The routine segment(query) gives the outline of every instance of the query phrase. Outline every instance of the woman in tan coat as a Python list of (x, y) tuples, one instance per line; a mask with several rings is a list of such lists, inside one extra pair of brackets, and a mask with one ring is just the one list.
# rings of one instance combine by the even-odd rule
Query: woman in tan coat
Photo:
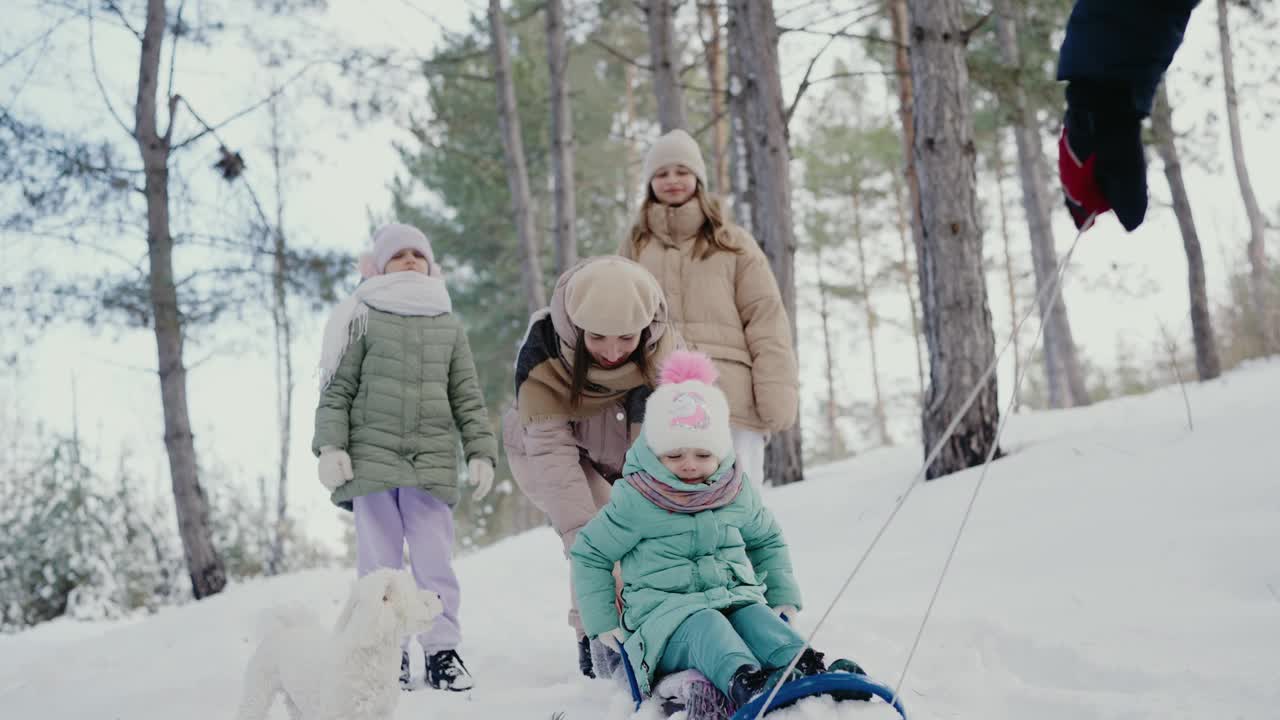
[[(652, 274), (636, 263), (613, 255), (583, 260), (560, 276), (549, 307), (534, 314), (516, 359), (516, 403), (503, 417), (504, 447), (514, 478), (525, 495), (549, 517), (567, 553), (580, 531), (609, 500), (612, 482), (621, 476), (625, 455), (641, 426), (646, 399), (656, 385), (657, 369), (679, 340), (667, 323), (667, 311), (662, 291)], [(580, 668), (585, 675), (592, 676), (591, 650), (570, 590), (569, 622), (577, 636)]]
[(769, 434), (793, 427), (798, 409), (798, 373), (790, 325), (775, 278), (759, 245), (744, 229), (725, 221), (718, 200), (707, 192), (705, 164), (697, 144), (687, 132), (676, 129), (658, 139), (646, 157), (644, 171), (647, 186), (644, 201), (630, 233), (618, 254), (638, 261), (654, 274), (666, 295), (671, 322), (690, 349), (711, 355), (721, 376), (719, 382), (729, 400), (734, 447), (740, 467), (758, 487), (763, 483), (764, 447)]

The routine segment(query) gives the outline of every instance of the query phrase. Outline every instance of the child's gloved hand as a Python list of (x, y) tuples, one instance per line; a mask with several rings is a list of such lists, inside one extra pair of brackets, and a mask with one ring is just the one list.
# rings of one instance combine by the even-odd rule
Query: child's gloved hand
[(615, 653), (621, 653), (621, 648), (625, 641), (625, 636), (621, 628), (614, 628), (614, 629), (601, 634), (596, 639)]
[(469, 483), (476, 487), (473, 496), (473, 500), (480, 500), (488, 494), (492, 487), (494, 476), (494, 466), (489, 460), (482, 458), (473, 458), (468, 463), (468, 471)]
[(795, 606), (789, 605), (783, 605), (770, 609), (781, 618), (789, 622), (795, 620), (798, 615), (799, 611)]
[(321, 447), (321, 454), (318, 460), (318, 468), (319, 480), (328, 490), (332, 491), (354, 478), (350, 456), (346, 451), (332, 446)]

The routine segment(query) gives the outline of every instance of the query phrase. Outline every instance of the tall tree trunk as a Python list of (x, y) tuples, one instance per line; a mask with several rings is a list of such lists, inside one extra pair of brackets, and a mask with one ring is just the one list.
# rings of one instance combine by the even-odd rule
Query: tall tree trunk
[(637, 119), (634, 94), (635, 82), (635, 65), (627, 64), (624, 69), (625, 81), (624, 109), (626, 121), (624, 129), (625, 145), (625, 157), (626, 199), (628, 207), (638, 206), (639, 203), (633, 203), (633, 195), (640, 191), (642, 199), (647, 191), (642, 186), (643, 182), (639, 177), (641, 171), (639, 158), (636, 149), (635, 128)]
[(555, 255), (557, 276), (576, 263), (578, 258), (575, 228), (576, 220), (574, 162), (574, 138), (571, 106), (569, 97), (568, 56), (566, 48), (562, 0), (547, 0), (545, 13), (551, 100), (551, 153), (554, 177), (554, 198)]
[[(917, 372), (917, 404), (922, 406), (925, 392), (922, 339), (920, 328), (920, 316), (915, 294), (916, 290), (915, 274), (916, 263), (912, 259), (913, 253), (908, 245), (907, 236), (909, 232), (907, 215), (903, 199), (903, 179), (898, 173), (892, 173), (892, 180), (901, 256), (901, 280), (909, 305), (911, 331), (915, 349), (914, 356)], [(914, 243), (911, 247), (918, 248)]]
[(1230, 37), (1227, 0), (1217, 0), (1218, 26), (1229, 132), (1234, 166), (1250, 228), (1248, 250), (1251, 272), (1250, 293), (1253, 314), (1258, 324), (1258, 335), (1267, 353), (1280, 351), (1280, 321), (1273, 312), (1269, 296), (1270, 283), (1264, 242), (1265, 238), (1266, 221), (1258, 204), (1248, 172), (1239, 121), (1238, 98), (1235, 84), (1233, 54)]
[(920, 205), (920, 190), (914, 151), (915, 137), (914, 110), (915, 106), (910, 54), (911, 40), (908, 31), (909, 18), (907, 0), (886, 0), (886, 10), (889, 17), (895, 44), (894, 65), (898, 80), (897, 87), (899, 102), (899, 118), (902, 129), (904, 164), (903, 176), (907, 185), (912, 239), (917, 256), (917, 267), (921, 266), (922, 235)]
[(271, 152), (275, 184), (275, 222), (272, 258), (273, 320), (276, 362), (277, 414), (279, 435), (276, 510), (267, 570), (269, 574), (278, 574), (283, 568), (285, 538), (287, 534), (288, 461), (291, 444), (291, 407), (294, 387), (291, 348), (291, 325), (287, 301), (287, 237), (285, 229), (284, 170), (280, 132), (280, 110), (277, 98), (269, 104), (272, 137)]
[(827, 451), (828, 459), (832, 460), (844, 457), (847, 452), (838, 427), (839, 407), (834, 379), (835, 373), (831, 337), (828, 288), (824, 279), (824, 264), (821, 244), (815, 247), (819, 296), (819, 311), (822, 328), (824, 355), (825, 378), (827, 389), (827, 395), (825, 405), (825, 418), (827, 434)]
[(678, 59), (676, 55), (674, 37), (673, 7), (670, 0), (648, 0), (645, 9), (647, 20), (652, 72), (660, 126), (663, 133), (679, 128), (688, 130), (688, 124), (683, 92), (680, 84)]
[(862, 299), (871, 364), (874, 399), (873, 414), (880, 445), (892, 445), (893, 441), (888, 431), (886, 411), (881, 387), (875, 329), (878, 323), (871, 297), (872, 290), (867, 271), (867, 258), (862, 230), (860, 193), (861, 189), (855, 185), (852, 192), (853, 224), (853, 233), (858, 260), (859, 289)]
[[(1012, 112), (1024, 211), (1029, 230), (1037, 292), (1055, 281), (1058, 262), (1051, 225), (1050, 206), (1047, 196), (1048, 180), (1042, 171), (1044, 153), (1035, 116), (1028, 110), (1026, 95), (1020, 82), (1016, 81), (1009, 87), (1007, 100)], [(1039, 308), (1043, 329), (1043, 349), (1050, 407), (1057, 408), (1090, 404), (1074, 343), (1062, 290), (1059, 286), (1052, 296), (1041, 296)], [(1020, 72), (1021, 62), (1017, 36), (1017, 18), (1012, 0), (996, 0), (997, 32), (1003, 64)]]
[(536, 232), (516, 97), (512, 77), (506, 28), (499, 0), (489, 0), (488, 15), (491, 33), (491, 54), (500, 123), (503, 140), (505, 165), (511, 199), (511, 210), (522, 255), (522, 275), (527, 307), (530, 313), (546, 306), (546, 297), (542, 279), (539, 248)]
[(1200, 380), (1214, 379), (1222, 373), (1207, 297), (1205, 273), (1201, 248), (1188, 195), (1182, 174), (1172, 123), (1172, 116), (1166, 85), (1162, 83), (1157, 91), (1151, 117), (1155, 148), (1162, 160), (1187, 258), (1191, 317), (1197, 369)]
[[(772, 0), (730, 0), (729, 32), (732, 72), (737, 82), (743, 136), (753, 192), (751, 229), (769, 259), (791, 324), (793, 348), (797, 346), (794, 262), (796, 243), (792, 221), (788, 139), (778, 62), (778, 33)], [(766, 449), (766, 475), (776, 486), (804, 480), (799, 419), (792, 428), (775, 434)]]
[(982, 241), (976, 214), (975, 148), (970, 110), (964, 17), (960, 0), (909, 0), (912, 43), (911, 59), (915, 125), (914, 154), (919, 183), (922, 236), (920, 282), (926, 336), (930, 355), (930, 384), (922, 420), (924, 446), (929, 449), (941, 441), (944, 430), (955, 417), (959, 424), (927, 471), (929, 480), (982, 463), (988, 451), (995, 449), (998, 412), (995, 376), (982, 386), (970, 408), (961, 415), (961, 406), (994, 359), (994, 339), (983, 270)]
[(714, 191), (726, 196), (730, 191), (728, 145), (729, 121), (725, 106), (725, 67), (719, 7), (717, 0), (710, 0), (701, 5), (699, 16), (700, 22), (705, 15), (709, 35), (705, 50), (710, 89), (713, 139), (712, 152), (713, 165), (712, 173), (715, 183)]
[(135, 136), (145, 171), (144, 192), (146, 199), (150, 294), (156, 340), (165, 432), (164, 440), (169, 461), (177, 518), (195, 599), (200, 599), (220, 592), (226, 584), (225, 570), (212, 541), (207, 499), (200, 483), (186, 394), (186, 371), (183, 361), (183, 320), (178, 308), (172, 256), (173, 245), (169, 217), (168, 163), (177, 97), (168, 98), (169, 128), (162, 136), (157, 127), (157, 97), (161, 54), (166, 26), (165, 0), (149, 0), (142, 39), (135, 117)]
[[(1019, 321), (1016, 273), (1014, 269), (1010, 235), (1008, 223), (1007, 203), (1004, 191), (1004, 165), (1002, 139), (997, 129), (992, 164), (995, 172), (1004, 259), (1004, 266), (1008, 293), (1011, 336), (1015, 379), (1021, 376), (1022, 353), (1020, 347), (1020, 339), (1017, 330)], [(1014, 397), (1012, 408), (1015, 412), (1021, 407), (1020, 384), (1015, 381), (1013, 385)]]

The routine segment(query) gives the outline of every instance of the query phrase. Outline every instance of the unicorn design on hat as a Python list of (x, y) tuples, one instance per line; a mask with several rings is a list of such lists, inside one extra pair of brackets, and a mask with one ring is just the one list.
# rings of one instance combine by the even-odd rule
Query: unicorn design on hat
[(670, 412), (672, 418), (670, 423), (672, 427), (692, 429), (707, 429), (710, 425), (710, 418), (706, 409), (706, 400), (699, 392), (680, 392), (674, 397)]

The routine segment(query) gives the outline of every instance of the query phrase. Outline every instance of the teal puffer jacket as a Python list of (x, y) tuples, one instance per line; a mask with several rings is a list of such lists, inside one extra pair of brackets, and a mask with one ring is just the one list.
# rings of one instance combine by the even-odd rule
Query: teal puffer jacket
[(615, 584), (612, 574), (614, 563), (621, 560), (624, 611), (621, 625), (627, 636), (624, 646), (643, 692), (649, 694), (653, 675), (670, 636), (685, 619), (701, 609), (729, 609), (755, 603), (801, 607), (800, 595), (781, 529), (750, 481), (745, 481), (736, 499), (724, 507), (692, 514), (670, 512), (651, 503), (624, 478), (614, 483), (609, 504), (580, 532), (571, 550), (574, 586), (585, 631), (593, 637), (620, 626), (614, 602)]
[(462, 325), (452, 313), (430, 316), (405, 316), (369, 309), (367, 332), (348, 347), (331, 382), (322, 393), (316, 413), (312, 450), (318, 455), (324, 445), (345, 449), (351, 456), (354, 478), (331, 493), (332, 502), (349, 510), (354, 497), (393, 488), (412, 487), (424, 489), (452, 507), (460, 500), (456, 432), (460, 431), (466, 459), (485, 458), (496, 465), (497, 443), (486, 410), (469, 345)]

